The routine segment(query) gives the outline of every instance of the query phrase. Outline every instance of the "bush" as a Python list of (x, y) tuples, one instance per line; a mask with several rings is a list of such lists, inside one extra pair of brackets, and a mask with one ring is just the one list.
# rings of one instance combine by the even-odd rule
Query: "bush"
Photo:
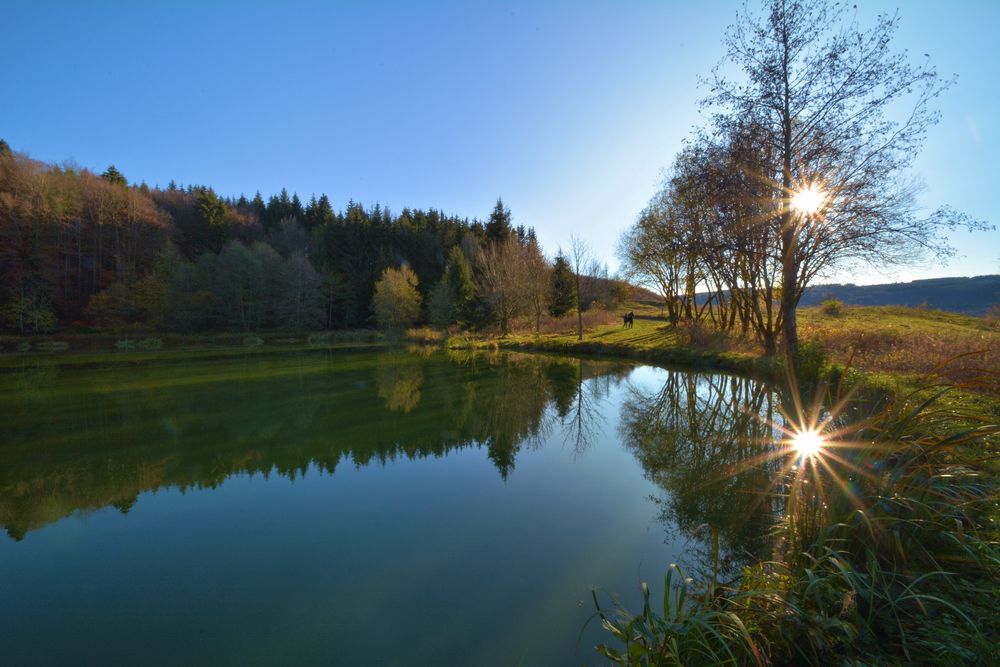
[(314, 333), (309, 335), (307, 339), (308, 344), (313, 345), (323, 345), (330, 344), (334, 339), (334, 334), (331, 332), (322, 332), (320, 333)]
[(446, 332), (442, 330), (436, 329), (429, 327), (420, 327), (408, 329), (405, 336), (407, 340), (428, 344), (436, 344), (443, 343), (446, 337)]
[(63, 351), (67, 350), (69, 347), (69, 343), (64, 341), (47, 341), (38, 343), (37, 348), (40, 351), (46, 352)]
[(254, 347), (263, 345), (264, 341), (263, 339), (257, 336), (246, 336), (243, 340), (243, 345), (246, 347)]
[(145, 350), (158, 350), (162, 348), (163, 344), (162, 340), (158, 338), (147, 338), (138, 343), (138, 346)]
[(30, 352), (32, 347), (31, 343), (26, 341), (22, 341), (17, 344), (16, 348), (18, 352)]
[(678, 338), (678, 342), (682, 345), (698, 348), (717, 350), (725, 347), (726, 339), (725, 333), (719, 330), (710, 324), (699, 321), (689, 321), (677, 325), (676, 330)]
[(995, 304), (987, 311), (986, 315), (986, 319), (992, 324), (996, 327), (1000, 327), (1000, 304)]
[(131, 340), (125, 339), (127, 340), (118, 340), (115, 344), (116, 349), (123, 350), (127, 350), (134, 349), (137, 345), (137, 341)]
[(798, 347), (794, 362), (797, 379), (815, 382), (822, 378), (827, 365), (827, 355), (822, 346), (812, 341), (802, 341)]
[(830, 316), (837, 317), (841, 315), (844, 304), (843, 302), (837, 299), (830, 299), (823, 301), (820, 307), (822, 313)]

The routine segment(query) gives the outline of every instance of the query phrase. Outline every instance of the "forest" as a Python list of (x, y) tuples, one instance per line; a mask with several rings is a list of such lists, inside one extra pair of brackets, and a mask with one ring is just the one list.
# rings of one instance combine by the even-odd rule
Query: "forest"
[(457, 217), (438, 210), (402, 209), (398, 214), (378, 204), (368, 208), (350, 200), (343, 211), (335, 211), (326, 194), (304, 201), (286, 189), (268, 197), (223, 197), (206, 185), (150, 187), (144, 182), (132, 183), (112, 165), (99, 174), (72, 164), (52, 165), (35, 160), (0, 141), (0, 328), (15, 334), (28, 334), (64, 330), (91, 331), (158, 330), (181, 332), (219, 331), (306, 330), (410, 325), (421, 322), (508, 329), (514, 319), (564, 314), (579, 301), (586, 309), (592, 302), (612, 299), (611, 281), (591, 279), (608, 273), (594, 262), (572, 264), (561, 252), (550, 263), (539, 246), (533, 228), (513, 225), (510, 211), (500, 198), (486, 221)]

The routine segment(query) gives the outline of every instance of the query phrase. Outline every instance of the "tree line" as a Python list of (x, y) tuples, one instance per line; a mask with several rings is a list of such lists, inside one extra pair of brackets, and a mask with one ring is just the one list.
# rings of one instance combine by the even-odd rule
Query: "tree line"
[[(47, 332), (58, 328), (158, 329), (182, 332), (334, 329), (370, 326), (374, 322), (393, 327), (423, 322), (479, 328), (495, 325), (506, 333), (516, 319), (557, 315), (614, 297), (613, 281), (591, 280), (581, 293), (562, 253), (551, 262), (543, 253), (533, 229), (513, 225), (510, 211), (500, 199), (485, 223), (436, 211), (404, 208), (399, 214), (377, 204), (369, 209), (351, 200), (343, 211), (335, 211), (325, 194), (303, 202), (285, 189), (269, 197), (221, 197), (209, 186), (169, 184), (164, 188), (132, 183), (113, 165), (100, 174), (71, 165), (48, 165), (16, 152), (0, 139), (0, 326), (19, 333)], [(593, 262), (584, 267), (590, 278), (603, 270)]]

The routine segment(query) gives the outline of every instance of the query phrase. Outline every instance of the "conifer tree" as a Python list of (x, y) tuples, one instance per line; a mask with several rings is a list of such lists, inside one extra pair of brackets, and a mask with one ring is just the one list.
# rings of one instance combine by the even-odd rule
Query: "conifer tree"
[(464, 325), (472, 323), (475, 319), (477, 309), (476, 296), (476, 289), (471, 266), (463, 251), (456, 245), (450, 249), (445, 271), (445, 279), (448, 283), (451, 299), (451, 308), (452, 320)]
[(495, 206), (485, 227), (485, 233), (487, 242), (491, 244), (499, 243), (504, 241), (512, 234), (511, 221), (511, 214), (510, 209), (505, 207), (502, 198), (498, 198)]
[(124, 186), (127, 186), (127, 180), (121, 172), (112, 164), (101, 175), (102, 178), (111, 183)]
[(549, 310), (551, 315), (558, 317), (563, 315), (572, 310), (576, 303), (575, 284), (574, 274), (567, 258), (560, 250), (555, 259), (551, 276), (552, 286), (552, 292)]

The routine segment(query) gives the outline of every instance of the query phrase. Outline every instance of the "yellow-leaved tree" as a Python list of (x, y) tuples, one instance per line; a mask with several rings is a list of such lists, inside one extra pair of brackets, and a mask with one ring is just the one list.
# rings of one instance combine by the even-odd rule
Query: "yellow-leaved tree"
[(374, 304), (375, 316), (380, 327), (390, 329), (401, 329), (411, 326), (420, 316), (422, 298), (417, 288), (418, 284), (417, 275), (406, 265), (398, 269), (387, 268), (375, 285)]

